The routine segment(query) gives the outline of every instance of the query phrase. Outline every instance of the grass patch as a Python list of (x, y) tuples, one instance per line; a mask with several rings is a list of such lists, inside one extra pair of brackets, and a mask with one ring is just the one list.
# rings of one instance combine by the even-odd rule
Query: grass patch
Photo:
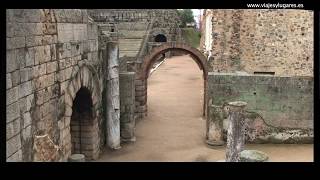
[(183, 39), (193, 47), (196, 48), (198, 48), (200, 44), (200, 41), (201, 33), (192, 28), (182, 28), (181, 30)]

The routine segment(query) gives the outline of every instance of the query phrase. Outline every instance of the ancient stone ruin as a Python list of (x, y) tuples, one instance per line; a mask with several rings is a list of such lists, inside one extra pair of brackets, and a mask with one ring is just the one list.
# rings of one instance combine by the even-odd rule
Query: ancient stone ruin
[(186, 43), (181, 34), (180, 20), (176, 9), (7, 9), (6, 14), (6, 161), (56, 161), (60, 162), (71, 161), (89, 161), (98, 159), (105, 147), (116, 151), (121, 148), (122, 143), (138, 141), (135, 136), (136, 121), (148, 115), (147, 97), (148, 79), (150, 71), (155, 63), (178, 54), (189, 54), (203, 73), (203, 114), (207, 121), (206, 142), (214, 146), (227, 144), (228, 110), (227, 103), (233, 101), (243, 101), (248, 103), (243, 119), (245, 135), (244, 141), (248, 143), (313, 143), (313, 13), (305, 10), (216, 10), (206, 9), (201, 23), (201, 39), (200, 50)]

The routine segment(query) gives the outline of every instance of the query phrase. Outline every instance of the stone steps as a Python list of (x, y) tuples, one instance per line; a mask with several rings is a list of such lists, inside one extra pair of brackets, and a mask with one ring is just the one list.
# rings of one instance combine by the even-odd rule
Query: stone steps
[(130, 57), (136, 57), (139, 52), (141, 44), (143, 39), (141, 38), (137, 38), (133, 39), (119, 39), (119, 50), (120, 54), (119, 57), (127, 56)]

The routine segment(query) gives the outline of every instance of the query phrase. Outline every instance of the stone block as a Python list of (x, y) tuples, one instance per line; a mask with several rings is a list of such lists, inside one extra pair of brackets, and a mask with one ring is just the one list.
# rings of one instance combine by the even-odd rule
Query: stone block
[(22, 133), (22, 137), (24, 141), (25, 141), (31, 138), (32, 136), (31, 126), (32, 125), (28, 126), (24, 129), (23, 129), (21, 133)]
[(43, 89), (39, 91), (36, 91), (36, 95), (37, 99), (36, 100), (36, 104), (39, 105), (43, 104), (44, 92), (46, 91)]
[(15, 87), (10, 89), (6, 91), (6, 105), (12, 104), (14, 102), (18, 101), (19, 95), (19, 90), (18, 86)]
[(32, 119), (31, 121), (31, 116), (30, 112), (27, 112), (23, 114), (23, 128), (25, 128), (30, 125), (31, 125)]
[(30, 67), (26, 68), (28, 67), (21, 69), (20, 68), (20, 73), (21, 83), (28, 81), (32, 79), (33, 69)]
[(15, 28), (14, 23), (9, 23), (7, 20), (6, 27), (6, 37), (13, 37), (14, 35), (14, 26)]
[(38, 46), (42, 45), (42, 36), (27, 36), (26, 39), (26, 46), (29, 47)]
[(18, 85), (19, 83), (20, 85), (20, 71), (18, 70), (15, 71), (11, 73), (12, 86), (14, 87)]
[(19, 85), (19, 98), (21, 98), (31, 94), (33, 89), (31, 83), (31, 81), (26, 81), (28, 82), (25, 82)]
[(46, 65), (46, 69), (47, 73), (51, 73), (56, 71), (57, 69), (57, 62), (48, 62)]
[(34, 47), (35, 53), (35, 65), (44, 63), (50, 61), (51, 59), (50, 45), (46, 45), (44, 46), (40, 46)]
[(7, 73), (6, 76), (6, 89), (10, 89), (12, 86), (11, 74), (9, 73)]
[(74, 39), (72, 40), (79, 41), (83, 41), (88, 39), (87, 34), (87, 24), (73, 24), (73, 35)]
[(73, 25), (74, 24), (68, 23), (57, 23), (58, 40), (58, 43), (70, 42), (70, 41), (74, 40)]
[(25, 113), (27, 110), (27, 97), (22, 97), (24, 98), (20, 98), (19, 101), (18, 99), (20, 108), (20, 113)]
[(19, 37), (6, 38), (6, 48), (7, 50), (12, 49), (22, 48), (25, 47), (25, 37), (23, 36)]
[(20, 136), (19, 134), (15, 136), (8, 140), (6, 144), (6, 156), (7, 158), (16, 152), (21, 148), (21, 143)]
[(66, 65), (65, 63), (65, 59), (60, 60), (58, 61), (59, 63), (59, 67), (60, 71), (64, 69), (65, 69)]
[(54, 82), (55, 73), (50, 73), (52, 74), (48, 74), (46, 79), (47, 83), (46, 86), (51, 86), (55, 83)]
[(33, 106), (34, 102), (34, 94), (31, 94), (27, 96), (27, 111), (30, 111), (32, 106)]
[(49, 56), (51, 56), (51, 60), (56, 60), (57, 59), (57, 55), (56, 46), (55, 44), (51, 44), (50, 47), (50, 51), (51, 55)]
[(6, 72), (8, 73), (13, 71), (17, 69), (18, 68), (18, 64), (16, 60), (16, 54), (15, 50), (7, 50), (6, 53)]
[(45, 103), (40, 106), (40, 111), (42, 119), (43, 118), (47, 115), (52, 111), (50, 108), (50, 104), (51, 103), (47, 102)]
[(40, 22), (41, 12), (41, 10), (39, 9), (24, 9), (23, 11), (23, 15), (25, 19), (25, 22)]
[(143, 85), (140, 86), (136, 85), (135, 87), (136, 91), (142, 91), (146, 89), (147, 88)]
[(26, 65), (26, 58), (25, 60), (26, 53), (25, 48), (19, 48), (21, 49), (16, 49), (16, 60), (19, 65), (18, 68), (24, 68)]
[(17, 119), (11, 122), (6, 125), (6, 140), (7, 140), (16, 135), (20, 133), (20, 118)]
[(57, 34), (57, 27), (56, 29), (57, 24), (55, 23), (42, 23), (42, 26), (43, 34), (50, 35)]
[(26, 57), (25, 56), (26, 63), (26, 67), (33, 66), (35, 62), (35, 52), (34, 48), (27, 48), (26, 51), (26, 55), (25, 53)]
[(8, 157), (6, 161), (9, 162), (22, 162), (22, 151), (20, 148), (19, 150), (9, 157)]
[(23, 23), (22, 29), (23, 28), (24, 30), (24, 34), (22, 35), (26, 36), (41, 35), (43, 35), (43, 23)]

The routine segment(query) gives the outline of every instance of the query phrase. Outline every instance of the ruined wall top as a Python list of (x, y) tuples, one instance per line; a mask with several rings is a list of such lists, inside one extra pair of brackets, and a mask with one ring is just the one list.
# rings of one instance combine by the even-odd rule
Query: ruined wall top
[(150, 21), (152, 18), (157, 17), (165, 17), (173, 19), (178, 20), (178, 17), (177, 10), (173, 9), (90, 9), (89, 8), (88, 13), (95, 21), (102, 21), (113, 22), (111, 21), (118, 22), (123, 22), (144, 21)]

